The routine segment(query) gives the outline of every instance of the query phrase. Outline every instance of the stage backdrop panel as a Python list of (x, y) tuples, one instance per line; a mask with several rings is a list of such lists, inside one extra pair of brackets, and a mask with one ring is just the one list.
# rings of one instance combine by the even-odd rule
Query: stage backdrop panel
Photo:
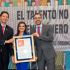
[(53, 7), (49, 6), (48, 7), (46, 6), (42, 7), (42, 6), (35, 7), (37, 6), (31, 7), (26, 7), (28, 6), (24, 7), (0, 7), (0, 12), (4, 10), (8, 11), (10, 15), (9, 22), (8, 20), (8, 25), (10, 25), (14, 30), (14, 35), (16, 33), (17, 25), (19, 21), (25, 21), (28, 26), (28, 32), (30, 32), (29, 29), (29, 25), (33, 25), (34, 21), (33, 23), (33, 17), (36, 12), (39, 12), (44, 16), (42, 17), (43, 21), (42, 23), (47, 24), (49, 24), (53, 26), (53, 29), (52, 30), (54, 35), (54, 39), (53, 44), (56, 51), (65, 51), (63, 50), (67, 51), (70, 50), (70, 6), (66, 6), (68, 5), (64, 6), (60, 6), (56, 7), (52, 6)]

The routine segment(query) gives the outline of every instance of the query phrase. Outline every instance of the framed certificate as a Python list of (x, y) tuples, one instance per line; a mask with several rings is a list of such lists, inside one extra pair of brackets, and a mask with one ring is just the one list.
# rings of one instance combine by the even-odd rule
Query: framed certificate
[(15, 63), (26, 62), (31, 62), (36, 61), (35, 52), (34, 43), (33, 36), (31, 35), (27, 35), (23, 36), (17, 36), (13, 37), (14, 39), (14, 53), (15, 59)]

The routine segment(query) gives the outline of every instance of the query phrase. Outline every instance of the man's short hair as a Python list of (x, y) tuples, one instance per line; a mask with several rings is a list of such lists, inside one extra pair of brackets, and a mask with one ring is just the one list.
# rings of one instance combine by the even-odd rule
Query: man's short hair
[(37, 15), (43, 16), (42, 15), (41, 13), (40, 13), (35, 13), (34, 16)]
[(8, 16), (9, 19), (9, 13), (6, 11), (2, 11), (0, 15), (1, 17), (2, 15), (2, 14), (6, 13)]

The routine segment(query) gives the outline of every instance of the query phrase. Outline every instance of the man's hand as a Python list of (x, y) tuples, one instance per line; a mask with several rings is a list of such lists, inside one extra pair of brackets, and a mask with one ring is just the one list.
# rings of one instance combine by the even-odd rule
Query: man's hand
[(39, 37), (39, 34), (36, 32), (31, 35), (38, 37)]
[(12, 56), (12, 62), (15, 63), (15, 56)]
[(7, 43), (13, 43), (14, 39), (13, 41), (13, 38), (10, 39), (5, 41), (5, 45)]

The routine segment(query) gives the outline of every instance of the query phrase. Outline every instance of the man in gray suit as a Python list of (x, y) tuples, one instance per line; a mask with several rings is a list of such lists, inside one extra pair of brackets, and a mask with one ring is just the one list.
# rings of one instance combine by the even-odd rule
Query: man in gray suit
[[(34, 38), (34, 42), (36, 43), (34, 43), (36, 47), (37, 54), (38, 60), (37, 59), (38, 66), (38, 70), (45, 70), (45, 66), (47, 66), (47, 70), (55, 70), (55, 52), (52, 44), (53, 38), (52, 26), (47, 24), (45, 25), (46, 24), (42, 24), (42, 15), (40, 13), (36, 13), (34, 16), (34, 21), (35, 25), (31, 25), (30, 28), (30, 33), (33, 34)], [(33, 70), (35, 70), (34, 68)]]

